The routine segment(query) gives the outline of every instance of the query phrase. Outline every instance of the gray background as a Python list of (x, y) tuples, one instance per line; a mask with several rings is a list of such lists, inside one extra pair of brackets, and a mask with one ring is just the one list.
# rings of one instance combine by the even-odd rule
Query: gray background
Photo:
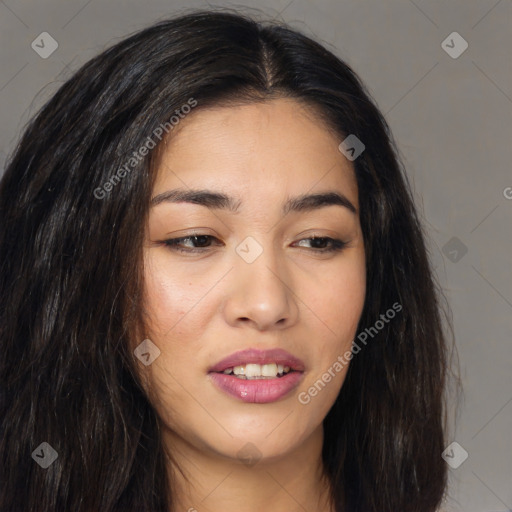
[[(512, 207), (512, 128), (512, 0), (448, 1), (395, 0), (389, 1), (279, 0), (232, 4), (219, 2), (215, 6), (250, 6), (282, 20), (320, 40), (358, 72), (386, 116), (398, 142), (428, 232), (432, 258), (442, 286), (451, 305), (465, 393), (461, 413), (449, 442), (457, 441), (470, 455), (457, 469), (450, 469), (450, 511), (512, 511), (512, 314), (511, 233)], [(207, 2), (91, 0), (49, 1), (0, 0), (0, 169), (29, 119), (75, 69), (107, 46), (154, 21), (182, 12), (185, 7), (208, 7)], [(42, 59), (30, 46), (46, 30), (58, 41), (59, 47), (48, 59)], [(456, 58), (450, 57), (441, 44), (455, 30), (469, 43), (466, 51)], [(459, 42), (449, 40), (445, 44), (461, 49)]]

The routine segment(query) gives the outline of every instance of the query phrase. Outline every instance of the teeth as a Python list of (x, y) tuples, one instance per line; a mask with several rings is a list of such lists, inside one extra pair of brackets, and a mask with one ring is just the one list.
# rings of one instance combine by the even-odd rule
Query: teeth
[(263, 376), (272, 377), (276, 377), (278, 373), (278, 369), (277, 364), (274, 363), (270, 364), (266, 364), (261, 367), (261, 375)]
[(250, 363), (245, 365), (240, 365), (232, 368), (228, 368), (223, 371), (224, 374), (233, 374), (239, 378), (245, 379), (268, 378), (275, 378), (289, 372), (291, 367), (275, 363), (261, 365), (259, 364)]

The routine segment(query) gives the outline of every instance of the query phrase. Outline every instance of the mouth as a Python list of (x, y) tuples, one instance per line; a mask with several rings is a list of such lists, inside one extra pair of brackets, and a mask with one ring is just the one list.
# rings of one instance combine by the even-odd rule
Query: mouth
[(234, 353), (220, 361), (210, 368), (208, 372), (221, 373), (232, 373), (238, 376), (253, 377), (257, 375), (264, 377), (275, 377), (279, 374), (287, 373), (291, 371), (304, 371), (304, 364), (300, 359), (281, 349), (262, 350), (250, 349)]
[(288, 373), (295, 371), (290, 368), (290, 366), (286, 366), (274, 362), (261, 365), (259, 364), (249, 363), (225, 369), (222, 373), (228, 375), (233, 375), (237, 378), (244, 380), (281, 378)]
[(213, 383), (223, 392), (242, 401), (252, 403), (267, 403), (276, 401), (286, 396), (296, 387), (302, 379), (305, 368), (304, 364), (301, 360), (281, 349), (263, 350), (250, 349), (232, 354), (211, 367), (208, 374)]

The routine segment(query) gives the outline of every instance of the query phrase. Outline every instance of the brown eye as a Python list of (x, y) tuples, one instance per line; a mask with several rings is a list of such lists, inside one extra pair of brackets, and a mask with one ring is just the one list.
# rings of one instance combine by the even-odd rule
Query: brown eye
[[(165, 240), (163, 243), (172, 250), (173, 250), (185, 253), (198, 253), (203, 252), (210, 247), (209, 243), (216, 238), (210, 235), (204, 235), (198, 234), (178, 238)], [(183, 242), (188, 242), (192, 243), (193, 247), (182, 248)]]
[(329, 237), (312, 237), (303, 239), (299, 242), (307, 241), (311, 241), (312, 249), (313, 251), (326, 253), (331, 252), (340, 251), (349, 243), (338, 239), (334, 239)]

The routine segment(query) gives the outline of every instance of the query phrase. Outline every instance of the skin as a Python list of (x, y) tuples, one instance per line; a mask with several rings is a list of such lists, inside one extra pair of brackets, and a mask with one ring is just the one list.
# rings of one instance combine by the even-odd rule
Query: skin
[[(321, 461), (323, 436), (322, 421), (333, 404), (346, 376), (346, 366), (306, 405), (299, 402), (298, 394), (307, 391), (352, 343), (365, 299), (365, 254), (358, 212), (358, 191), (353, 166), (337, 148), (341, 140), (310, 110), (295, 100), (282, 98), (265, 102), (192, 111), (176, 128), (163, 151), (153, 192), (153, 197), (172, 189), (209, 189), (229, 194), (241, 202), (239, 214), (195, 204), (164, 202), (151, 207), (144, 251), (146, 329), (144, 333), (162, 352), (151, 365), (141, 368), (141, 377), (160, 418), (165, 446), (183, 473), (174, 470), (172, 480), (176, 510), (217, 511), (332, 511)], [(303, 377), (297, 389), (275, 402), (263, 404), (245, 403), (219, 390), (208, 377), (209, 367), (236, 351), (251, 348), (283, 348), (306, 363)], [(344, 195), (356, 208), (356, 214), (343, 206), (331, 205), (312, 211), (290, 213), (283, 217), (280, 208), (287, 199), (301, 194), (334, 191)], [(204, 253), (183, 254), (163, 244), (165, 240), (199, 233), (216, 237), (206, 242), (182, 241), (181, 248), (205, 247)], [(259, 243), (264, 252), (249, 264), (234, 250), (249, 235)], [(309, 238), (314, 236), (345, 240), (347, 244), (341, 251), (322, 253)], [(254, 464), (245, 464), (237, 454), (243, 447), (254, 455)]]

